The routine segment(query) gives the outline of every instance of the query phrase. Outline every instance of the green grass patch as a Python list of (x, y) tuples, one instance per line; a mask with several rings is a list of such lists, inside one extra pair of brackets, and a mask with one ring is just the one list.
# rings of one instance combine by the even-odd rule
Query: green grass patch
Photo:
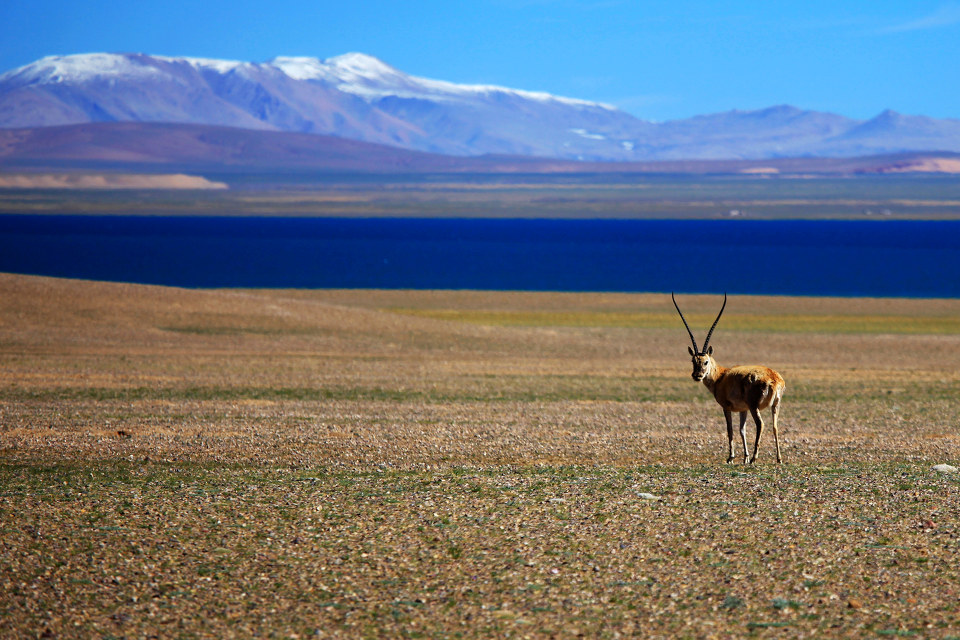
[[(323, 387), (242, 386), (96, 387), (67, 387), (37, 388), (10, 386), (0, 389), (0, 401), (23, 402), (112, 402), (127, 403), (157, 401), (180, 402), (236, 402), (246, 400), (260, 400), (280, 402), (318, 402), (341, 401), (438, 404), (444, 403), (643, 402), (704, 402), (710, 399), (707, 391), (684, 375), (614, 376), (565, 374), (465, 375), (449, 379), (442, 384), (403, 388), (391, 388), (379, 386)], [(895, 382), (860, 378), (853, 375), (843, 380), (806, 379), (794, 376), (787, 377), (787, 402), (845, 402), (854, 396), (861, 402), (869, 401), (890, 407), (901, 415), (906, 411), (918, 411), (915, 403), (952, 402), (956, 397), (956, 383), (952, 378), (913, 380), (909, 376)], [(712, 411), (719, 409), (709, 402)]]
[(780, 598), (775, 598), (772, 602), (773, 608), (778, 610), (791, 609), (799, 609), (804, 606), (803, 603), (788, 599)]
[[(960, 334), (960, 317), (950, 316), (846, 315), (745, 315), (729, 314), (724, 316), (725, 330), (756, 332), (872, 334)], [(404, 315), (491, 326), (598, 328), (674, 329), (679, 321), (675, 313), (667, 312), (551, 311), (432, 309), (392, 308), (392, 312)], [(690, 313), (687, 319), (691, 326), (709, 326), (716, 317), (705, 314)]]
[(128, 402), (165, 400), (170, 401), (218, 401), (261, 400), (310, 402), (337, 401), (427, 402), (432, 403), (473, 402), (627, 401), (684, 401), (691, 397), (691, 383), (685, 378), (554, 375), (545, 376), (504, 375), (500, 376), (465, 376), (452, 388), (394, 389), (379, 387), (262, 387), (256, 386), (123, 387), (115, 388), (89, 387), (33, 388), (7, 387), (0, 390), (0, 401), (67, 401)]

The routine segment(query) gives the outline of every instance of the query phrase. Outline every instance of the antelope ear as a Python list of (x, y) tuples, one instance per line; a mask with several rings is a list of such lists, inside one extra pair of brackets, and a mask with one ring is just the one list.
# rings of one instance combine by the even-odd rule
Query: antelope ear
[(689, 345), (688, 347), (688, 351), (691, 356), (695, 356), (696, 355), (693, 350)]
[(707, 353), (708, 355), (712, 355), (713, 351), (713, 347), (711, 345), (709, 348), (708, 346)]

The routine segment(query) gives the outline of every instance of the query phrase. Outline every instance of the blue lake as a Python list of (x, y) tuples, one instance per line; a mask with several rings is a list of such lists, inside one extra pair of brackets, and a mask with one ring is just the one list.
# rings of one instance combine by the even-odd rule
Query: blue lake
[(0, 271), (76, 278), (197, 287), (312, 288), (374, 288), (696, 292), (794, 295), (960, 297), (960, 221), (788, 221), (548, 220), (268, 218), (0, 215)]

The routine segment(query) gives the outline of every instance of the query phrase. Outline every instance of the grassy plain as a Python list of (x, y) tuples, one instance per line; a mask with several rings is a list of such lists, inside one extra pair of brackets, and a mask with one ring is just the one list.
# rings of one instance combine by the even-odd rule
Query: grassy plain
[[(205, 291), (0, 275), (0, 626), (9, 637), (422, 637), (694, 637), (960, 637), (960, 475), (933, 472), (935, 463), (960, 464), (959, 301), (733, 297), (712, 340), (720, 363), (767, 363), (787, 378), (781, 427), (785, 464), (775, 465), (768, 436), (755, 466), (726, 465), (722, 415), (704, 388), (690, 379), (686, 334), (666, 295), (381, 291)], [(682, 305), (701, 336), (717, 309), (714, 297), (685, 296)]]
[(131, 215), (169, 215), (407, 217), (694, 219), (733, 217), (751, 219), (957, 219), (960, 208), (960, 181), (953, 175), (793, 175), (773, 176), (634, 174), (497, 174), (377, 175), (291, 172), (274, 174), (242, 173), (204, 173), (205, 178), (230, 188), (216, 191), (140, 190), (0, 189), (0, 213)]

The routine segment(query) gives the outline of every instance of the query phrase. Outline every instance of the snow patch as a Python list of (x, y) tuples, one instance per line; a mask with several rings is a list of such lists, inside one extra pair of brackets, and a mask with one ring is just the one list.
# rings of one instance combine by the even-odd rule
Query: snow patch
[(592, 133), (584, 129), (578, 128), (570, 128), (569, 131), (578, 135), (583, 138), (595, 140), (607, 140), (606, 136), (602, 135), (603, 134)]
[(255, 66), (250, 63), (228, 60), (187, 57), (180, 58), (155, 56), (155, 59), (170, 63), (186, 63), (198, 70), (211, 70), (223, 74), (229, 73), (237, 69)]
[(324, 63), (329, 67), (338, 71), (343, 78), (352, 76), (357, 79), (384, 79), (392, 77), (410, 77), (405, 74), (376, 58), (362, 53), (349, 53), (327, 59)]
[(163, 74), (160, 70), (146, 63), (152, 58), (121, 54), (94, 53), (63, 56), (51, 56), (45, 57), (32, 64), (14, 70), (0, 76), (0, 81), (16, 79), (31, 83), (50, 84), (72, 81), (86, 81), (106, 77), (115, 78), (120, 77), (138, 79), (152, 78)]
[(505, 95), (543, 102), (552, 102), (589, 108), (617, 109), (609, 105), (582, 100), (560, 97), (547, 93), (518, 90), (492, 85), (480, 85), (460, 84), (408, 75), (374, 57), (360, 53), (349, 53), (321, 61), (317, 58), (303, 57), (276, 57), (268, 63), (294, 79), (329, 82), (342, 91), (356, 95), (370, 101), (390, 96), (412, 99), (425, 99), (437, 101), (446, 101)]
[(298, 80), (329, 80), (330, 76), (327, 69), (321, 61), (315, 58), (305, 57), (276, 57), (266, 64), (278, 69), (293, 79)]

